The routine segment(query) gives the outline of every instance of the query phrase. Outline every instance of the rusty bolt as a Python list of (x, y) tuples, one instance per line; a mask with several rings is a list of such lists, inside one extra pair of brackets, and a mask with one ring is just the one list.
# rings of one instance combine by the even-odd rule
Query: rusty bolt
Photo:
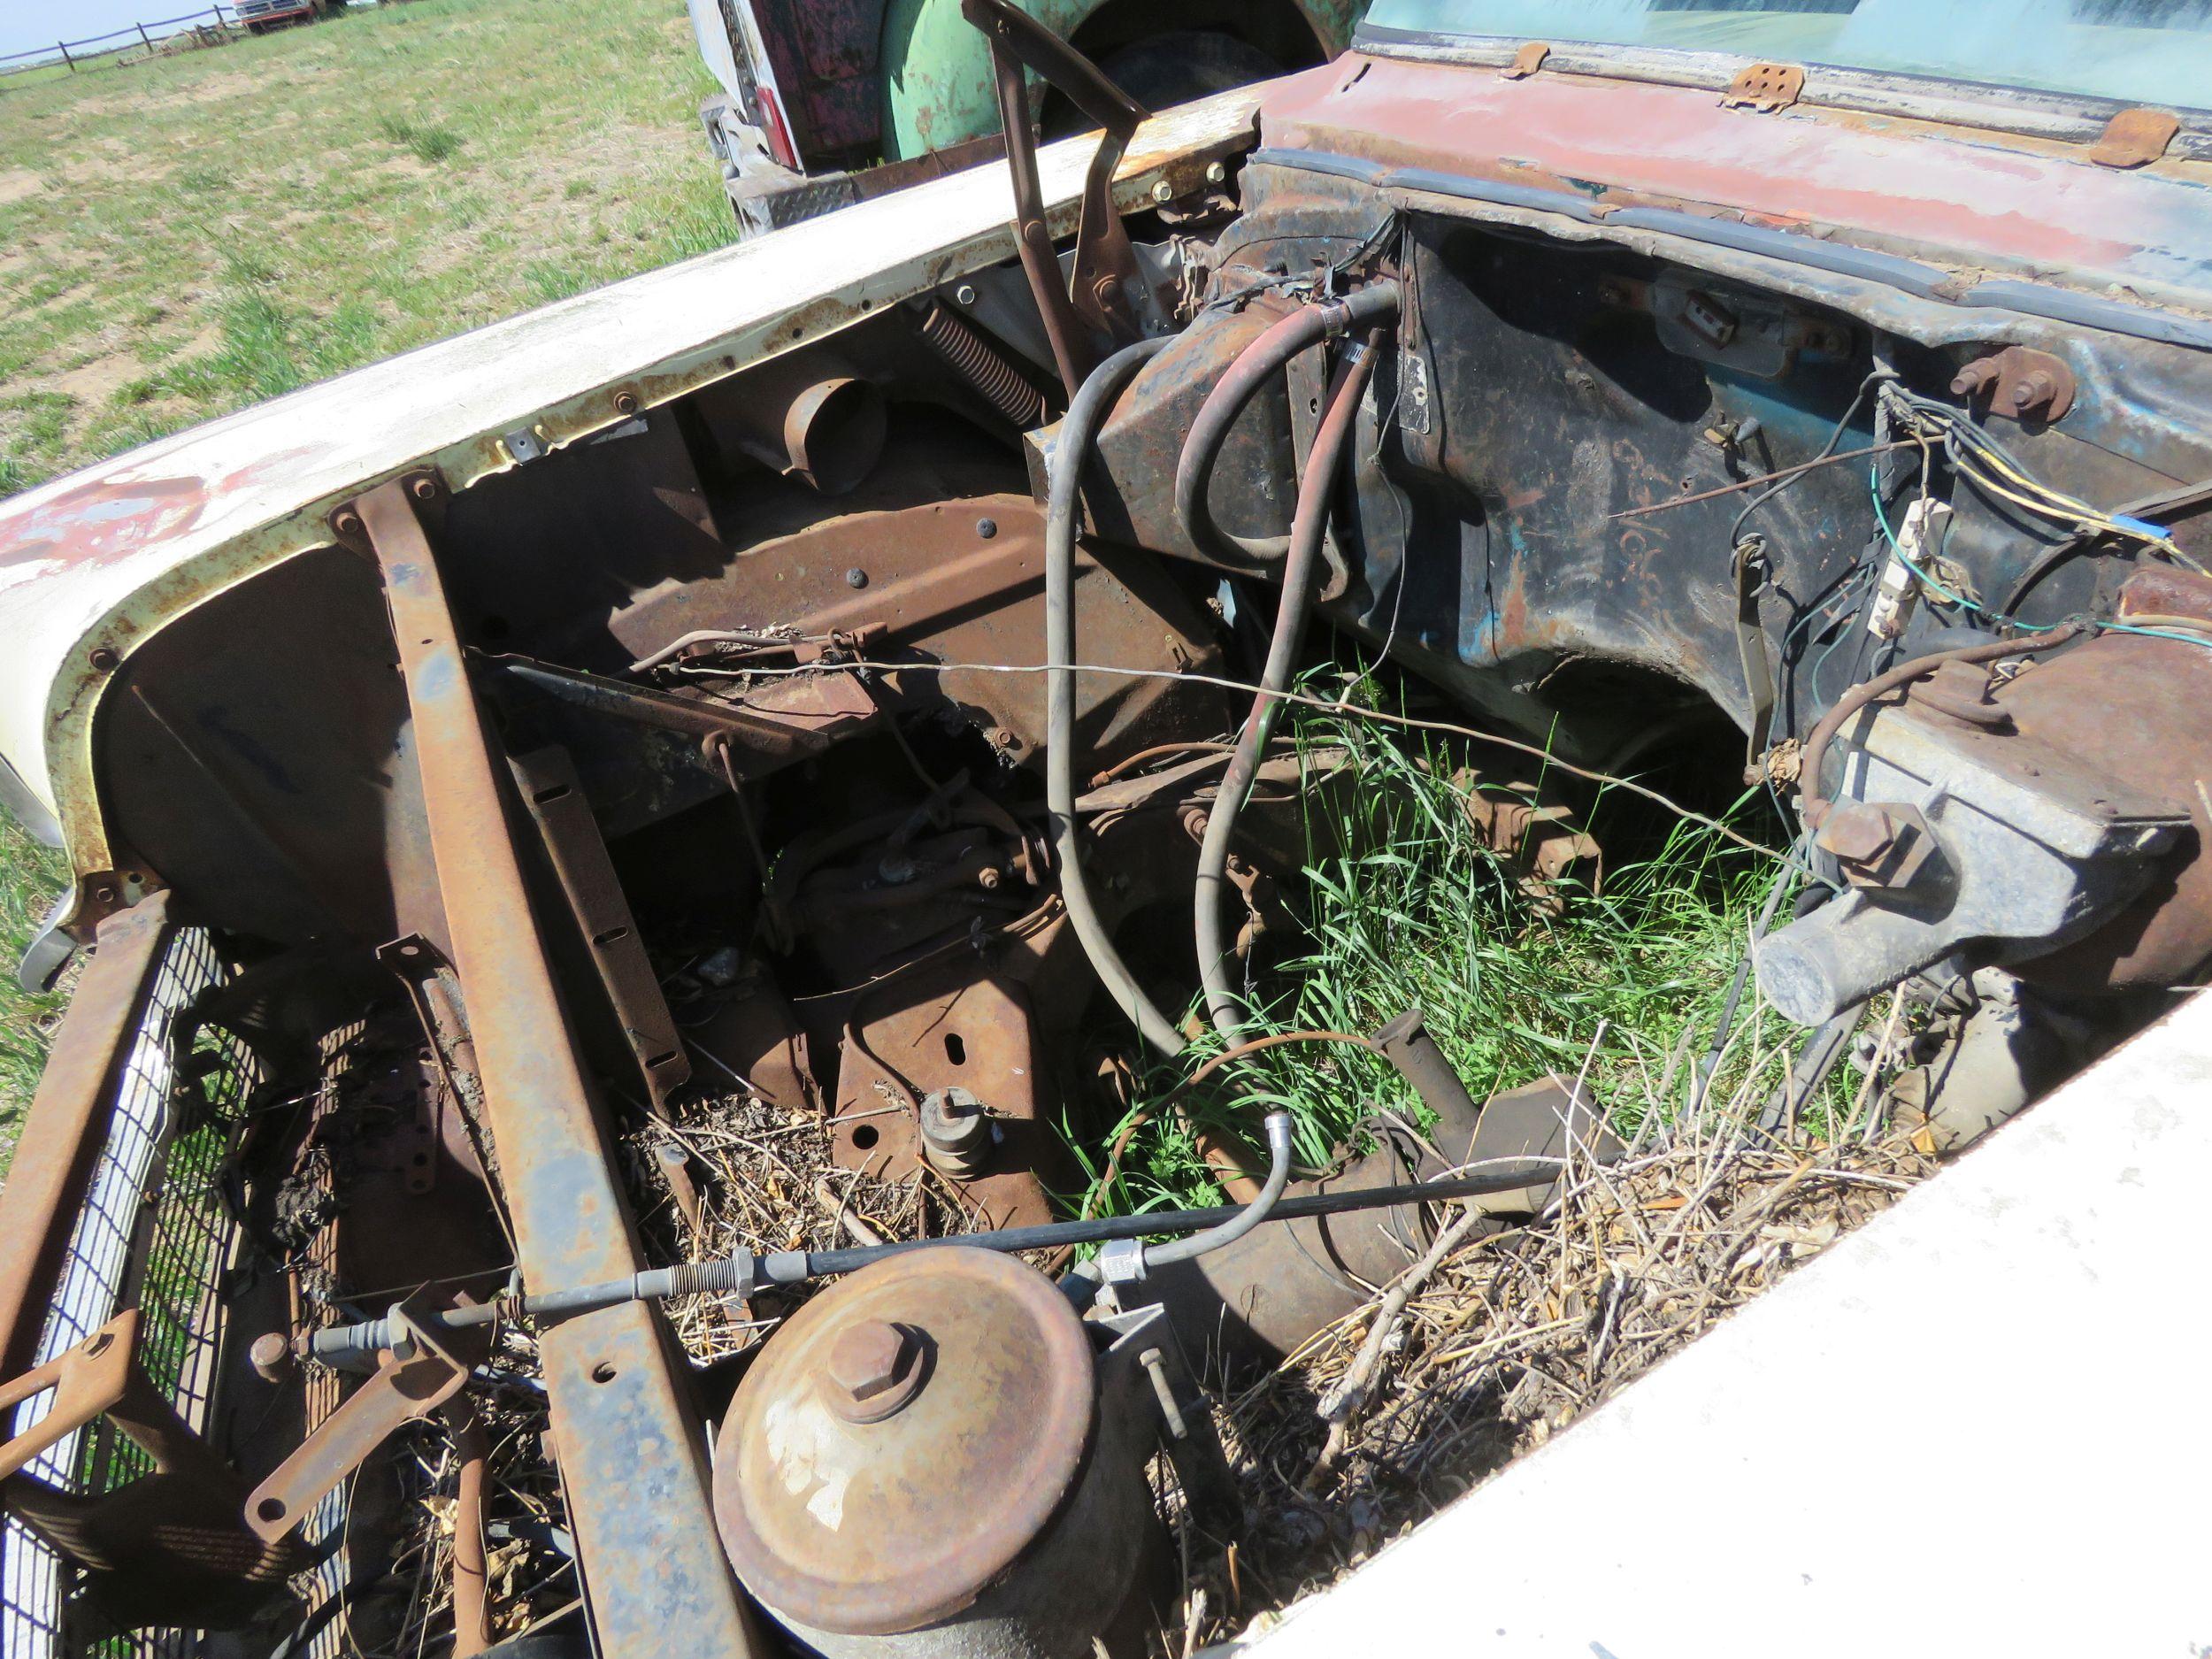
[(986, 892), (995, 891), (1001, 886), (1002, 879), (1002, 872), (996, 866), (986, 865), (979, 871), (976, 878), (979, 887)]
[(249, 1357), (253, 1369), (265, 1381), (273, 1385), (282, 1382), (290, 1373), (294, 1357), (293, 1351), (285, 1335), (277, 1332), (268, 1332), (256, 1338), (250, 1346)]
[(2000, 369), (1994, 357), (1985, 357), (1970, 363), (1962, 367), (1950, 381), (1950, 389), (1955, 396), (1970, 397), (1986, 388), (1999, 378)]
[(850, 1422), (875, 1422), (894, 1413), (910, 1400), (918, 1386), (921, 1369), (918, 1345), (903, 1328), (881, 1319), (865, 1319), (850, 1325), (833, 1340), (825, 1362), (822, 1378), (824, 1391), (833, 1409)]
[(1010, 750), (1019, 747), (1020, 741), (1017, 733), (1010, 728), (1001, 726), (994, 729), (991, 734), (992, 741), (999, 748)]
[(668, 1187), (672, 1198), (694, 1232), (703, 1229), (703, 1213), (697, 1188), (689, 1171), (687, 1155), (682, 1146), (669, 1141), (656, 1148), (656, 1157)]
[(1151, 192), (1153, 200), (1157, 204), (1165, 204), (1172, 200), (1175, 194), (1171, 185), (1164, 179), (1156, 182)]
[(1845, 864), (1870, 864), (1880, 858), (1894, 840), (1891, 826), (1880, 808), (1859, 803), (1847, 803), (1836, 804), (1823, 819), (1816, 837), (1816, 844)]
[(1193, 805), (1185, 809), (1180, 818), (1182, 827), (1193, 841), (1202, 842), (1210, 823), (1210, 816), (1205, 808)]
[(2036, 370), (2022, 377), (2011, 389), (2010, 401), (2015, 411), (2023, 413), (2039, 406), (2047, 406), (2054, 401), (2057, 389), (2055, 382), (2047, 371)]
[(111, 648), (104, 646), (96, 648), (89, 653), (88, 659), (91, 667), (97, 672), (104, 673), (111, 672), (119, 665), (119, 654)]
[(618, 413), (626, 416), (636, 414), (641, 403), (635, 394), (626, 391), (617, 393), (613, 400), (613, 406)]
[(865, 588), (869, 580), (869, 575), (864, 569), (857, 567), (848, 568), (845, 576), (847, 586), (855, 589)]
[(1900, 889), (1912, 886), (1940, 851), (1932, 832), (1921, 813), (1908, 805), (1847, 803), (1834, 807), (1823, 820), (1815, 841), (1838, 859), (1854, 887)]
[(1205, 171), (1205, 178), (1209, 183), (1218, 185), (1225, 183), (1227, 176), (1225, 165), (1217, 160), (1209, 164)]

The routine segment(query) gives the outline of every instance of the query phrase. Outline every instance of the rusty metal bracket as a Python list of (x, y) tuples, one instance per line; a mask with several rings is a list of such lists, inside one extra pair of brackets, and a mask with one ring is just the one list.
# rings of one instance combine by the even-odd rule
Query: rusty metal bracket
[(1502, 72), (1502, 78), (1509, 80), (1524, 79), (1537, 73), (1552, 50), (1548, 42), (1531, 41), (1524, 42), (1517, 50), (1513, 59)]
[(572, 761), (565, 750), (552, 746), (511, 760), (526, 805), (538, 828), (552, 867), (589, 948), (603, 986), (656, 1108), (664, 1112), (670, 1096), (691, 1077), (690, 1062)]
[(2135, 169), (2162, 158), (2181, 126), (2176, 115), (2162, 110), (2137, 107), (2122, 110), (2112, 117), (2088, 153), (2088, 158), (2095, 164), (2120, 170)]
[(432, 1414), (458, 1394), (488, 1348), (489, 1326), (470, 1331), (467, 1353), (437, 1320), (421, 1317), (426, 1308), (444, 1308), (469, 1299), (441, 1302), (419, 1291), (394, 1308), (392, 1317), (408, 1333), (369, 1379), (349, 1394), (244, 1501), (244, 1521), (257, 1537), (272, 1543), (293, 1531), (325, 1495), (347, 1479), (405, 1424)]
[(1719, 102), (1722, 108), (1747, 107), (1761, 113), (1775, 112), (1796, 104), (1802, 92), (1807, 73), (1801, 65), (1755, 61), (1738, 72)]
[(1746, 771), (1747, 780), (1757, 777), (1761, 757), (1770, 742), (1778, 695), (1759, 609), (1759, 595), (1770, 575), (1763, 541), (1755, 534), (1740, 542), (1731, 557), (1735, 603), (1735, 631), (1749, 709)]
[(2009, 345), (1997, 352), (1967, 363), (1952, 380), (1949, 387), (1955, 396), (1972, 399), (1987, 393), (1989, 411), (2018, 419), (2053, 422), (2062, 419), (2072, 406), (2078, 389), (2075, 373), (2064, 360), (2048, 352)]
[[(94, 1575), (96, 1598), (109, 1615), (129, 1628), (157, 1624), (212, 1628), (241, 1624), (283, 1594), (283, 1580), (308, 1564), (308, 1554), (295, 1543), (257, 1539), (242, 1524), (244, 1482), (184, 1421), (137, 1363), (139, 1313), (127, 1310), (61, 1356), (0, 1386), (0, 1415), (50, 1389), (56, 1395), (45, 1417), (0, 1448), (0, 1487), (8, 1510)], [(153, 1462), (153, 1471), (111, 1491), (91, 1495), (61, 1491), (24, 1472), (32, 1460), (102, 1417)]]
[[(1140, 306), (1144, 280), (1133, 245), (1111, 199), (1112, 179), (1128, 142), (1149, 112), (1064, 41), (1008, 0), (960, 0), (963, 18), (987, 36), (1016, 204), (1015, 228), (1023, 264), (1040, 309), (1061, 378), (1071, 397), (1107, 347), (1133, 342), (1144, 334)], [(1071, 277), (1064, 288), (1044, 212), (1024, 69), (1033, 69), (1104, 129), (1086, 174)]]
[[(510, 827), (506, 795), (513, 785), (476, 699), (437, 560), (404, 480), (362, 495), (352, 506), (382, 574), (412, 719), (431, 847), (484, 1093), (486, 1112), (526, 1281), (551, 1285), (594, 1283), (631, 1276), (641, 1265), (607, 1137), (572, 1040)], [(559, 1464), (590, 1594), (598, 1649), (610, 1659), (660, 1659), (678, 1618), (687, 1650), (738, 1656), (760, 1652), (749, 1617), (718, 1543), (694, 1402), (679, 1382), (664, 1318), (647, 1304), (629, 1303), (578, 1315), (541, 1328), (540, 1349)]]

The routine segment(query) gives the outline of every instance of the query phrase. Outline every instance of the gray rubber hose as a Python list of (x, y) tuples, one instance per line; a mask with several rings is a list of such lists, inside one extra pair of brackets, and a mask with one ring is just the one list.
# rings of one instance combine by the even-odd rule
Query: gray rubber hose
[(1081, 948), (1104, 988), (1153, 1047), (1171, 1058), (1187, 1047), (1183, 1033), (1147, 995), (1125, 964), (1098, 913), (1082, 865), (1081, 831), (1075, 814), (1076, 645), (1074, 604), (1075, 549), (1082, 473), (1092, 443), (1116, 400), (1145, 364), (1171, 342), (1167, 337), (1141, 342), (1110, 357), (1084, 380), (1063, 419), (1052, 454), (1045, 531), (1046, 595), (1046, 652), (1048, 698), (1046, 770), (1048, 822), (1059, 870), (1061, 895)]

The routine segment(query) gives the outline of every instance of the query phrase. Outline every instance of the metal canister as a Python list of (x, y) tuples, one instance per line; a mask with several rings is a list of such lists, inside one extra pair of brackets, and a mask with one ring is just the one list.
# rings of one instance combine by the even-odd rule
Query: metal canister
[(1118, 1385), (1102, 1378), (1092, 1333), (1051, 1282), (1014, 1259), (978, 1249), (949, 1247), (887, 1258), (830, 1287), (794, 1315), (747, 1372), (716, 1440), (715, 1506), (723, 1542), (741, 1581), (772, 1615), (826, 1657), (959, 1655), (964, 1659), (1085, 1659), (1125, 1608), (1156, 1522), (1143, 1467), (1151, 1442), (1141, 1417), (1118, 1404)]

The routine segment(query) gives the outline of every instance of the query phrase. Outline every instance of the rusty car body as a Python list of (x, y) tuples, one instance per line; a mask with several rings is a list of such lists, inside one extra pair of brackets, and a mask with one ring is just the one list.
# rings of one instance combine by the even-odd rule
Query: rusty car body
[[(484, 1652), (517, 1579), (486, 1573), (487, 1537), (577, 1586), (540, 1642), (597, 1653), (1091, 1652), (1141, 1570), (1121, 1479), (1159, 1433), (1205, 1483), (1159, 1313), (1128, 1282), (1177, 1255), (1123, 1238), (1079, 1322), (1029, 1269), (878, 1260), (796, 1312), (744, 1378), (687, 1359), (658, 1297), (776, 1298), (831, 1263), (687, 1258), (700, 1173), (683, 1141), (687, 1100), (717, 1090), (822, 1127), (839, 1164), (952, 1193), (970, 1233), (1056, 1243), (1073, 1148), (1102, 1149), (1096, 1034), (1125, 1056), (1246, 1029), (1233, 965), (1264, 953), (1267, 880), (1295, 878), (1298, 802), (1348, 784), (1330, 754), (1268, 742), (1301, 649), (1386, 662), (1414, 708), (1600, 778), (1667, 775), (1715, 812), (1751, 790), (1821, 900), (1763, 923), (1755, 972), (1823, 1076), (1873, 998), (1915, 985), (1949, 1023), (1921, 1083), (1932, 1133), (1963, 1141), (2162, 1014), (2212, 950), (2212, 117), (2107, 96), (1685, 50), (1439, 29), (1435, 8), (1385, 5), (1336, 62), (1155, 115), (1006, 4), (966, 0), (992, 50), (1014, 154), (302, 390), (0, 503), (0, 746), (27, 811), (51, 813), (74, 878), (55, 933), (89, 954), (0, 1202), (10, 1654), (85, 1651), (119, 1631), (254, 1656), (388, 1635), (394, 1435), (427, 1423), (452, 1483), (450, 1650)], [(1284, 1194), (1289, 1145), (1212, 1148), (1236, 1221), (1204, 1217), (1213, 1319), (1278, 1352), (1342, 1305), (1225, 1248)], [(1328, 1237), (1329, 1191), (1372, 1188), (1417, 1229), (1423, 1156), (1388, 1150), (1294, 1197), (1305, 1257), (1404, 1247), (1410, 1233)], [(1558, 1090), (1487, 1107), (1519, 1192), (1587, 1110)], [(1484, 1131), (1417, 1020), (1371, 1039), (1445, 1122)], [(1533, 799), (1495, 812), (1546, 879), (1595, 853)], [(1024, 64), (1106, 130), (1032, 150)], [(494, 1394), (542, 1411), (543, 1432), (488, 1448), (477, 1414)], [(531, 1469), (532, 1514), (486, 1517), (489, 1457)]]

